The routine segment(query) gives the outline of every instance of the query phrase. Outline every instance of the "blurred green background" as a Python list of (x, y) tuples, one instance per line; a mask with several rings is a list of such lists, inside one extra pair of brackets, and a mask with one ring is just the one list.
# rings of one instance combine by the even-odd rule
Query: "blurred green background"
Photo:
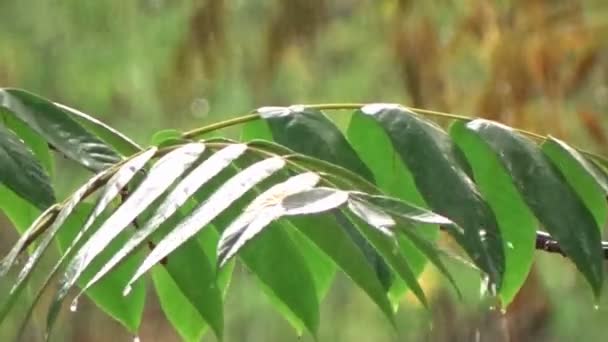
[[(608, 111), (608, 5), (603, 1), (527, 0), (446, 0), (424, 1), (390, 0), (131, 0), (84, 1), (80, 0), (0, 0), (0, 86), (23, 88), (97, 116), (145, 145), (155, 131), (167, 128), (190, 129), (247, 112), (259, 106), (333, 102), (397, 102), (412, 106), (484, 117), (544, 134), (549, 133), (596, 152), (607, 154), (606, 120)], [(490, 300), (479, 295), (479, 275), (459, 264), (452, 264), (465, 297), (459, 301), (432, 269), (423, 274), (422, 282), (434, 304), (426, 311), (409, 297), (403, 298), (395, 332), (366, 296), (344, 277), (339, 277), (323, 305), (320, 341), (507, 341), (602, 341), (608, 316), (606, 295), (598, 304), (566, 258), (538, 253), (538, 260), (524, 289), (504, 315), (491, 307)], [(296, 341), (299, 337), (275, 311), (244, 270), (238, 269), (227, 299), (227, 341)], [(76, 313), (63, 313), (58, 341), (133, 341), (132, 336), (88, 302), (83, 301)], [(143, 342), (180, 340), (164, 318), (155, 296), (151, 290), (139, 336)], [(64, 195), (87, 175), (73, 171), (73, 166), (60, 161), (55, 180)], [(0, 216), (0, 252), (5, 253), (17, 237), (9, 222)], [(29, 327), (27, 341), (42, 341), (44, 307)], [(19, 315), (0, 328), (0, 341), (9, 341), (19, 323)], [(2, 281), (0, 292), (9, 286)]]

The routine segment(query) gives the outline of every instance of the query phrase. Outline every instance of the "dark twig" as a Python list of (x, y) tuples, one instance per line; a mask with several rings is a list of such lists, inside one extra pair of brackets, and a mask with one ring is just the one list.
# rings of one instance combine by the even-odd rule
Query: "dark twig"
[[(564, 251), (561, 248), (559, 244), (556, 240), (552, 239), (548, 233), (540, 231), (536, 231), (536, 249), (552, 253), (557, 253), (565, 257), (566, 255)], [(605, 259), (608, 259), (608, 242), (602, 241), (602, 247)]]

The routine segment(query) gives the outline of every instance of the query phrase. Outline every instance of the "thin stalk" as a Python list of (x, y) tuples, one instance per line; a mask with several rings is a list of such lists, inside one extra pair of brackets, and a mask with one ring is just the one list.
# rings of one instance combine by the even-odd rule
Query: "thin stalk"
[(186, 139), (192, 139), (211, 132), (224, 128), (230, 127), (236, 125), (245, 123), (250, 121), (254, 121), (260, 118), (260, 115), (257, 113), (253, 113), (234, 118), (234, 119), (227, 120), (209, 125), (185, 132), (182, 137)]
[[(259, 113), (252, 113), (243, 116), (202, 127), (186, 132), (181, 136), (186, 139), (190, 139), (224, 128), (257, 120), (261, 118)], [(403, 107), (416, 113), (424, 116), (463, 121), (470, 121), (477, 118), (467, 116), (419, 108), (404, 106)], [(367, 104), (364, 103), (328, 103), (324, 104), (302, 105), (304, 108), (322, 110), (352, 110), (359, 109)], [(608, 159), (592, 152), (577, 147), (573, 147), (579, 152), (599, 162), (608, 168)], [(547, 139), (545, 136), (526, 130), (517, 128), (512, 128), (517, 132), (527, 136), (539, 142), (543, 142)]]

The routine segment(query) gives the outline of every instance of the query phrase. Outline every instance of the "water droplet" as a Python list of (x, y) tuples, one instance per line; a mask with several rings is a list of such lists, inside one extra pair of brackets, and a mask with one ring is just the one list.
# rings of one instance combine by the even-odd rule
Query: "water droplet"
[(507, 311), (507, 309), (503, 307), (500, 309), (501, 316), (502, 315), (506, 315)]
[(481, 281), (479, 295), (481, 299), (487, 295), (489, 281), (490, 281), (488, 276), (486, 275), (485, 277), (484, 275)]
[(484, 229), (481, 229), (479, 232), (479, 236), (482, 238), (486, 237), (487, 233), (488, 232)]
[(514, 246), (511, 242), (507, 242), (507, 246), (509, 249), (513, 249), (514, 247)]
[(128, 296), (132, 290), (132, 286), (128, 285), (123, 291), (123, 296)]
[(594, 310), (597, 311), (601, 308), (600, 307), (599, 304), (595, 304), (594, 306)]
[(141, 340), (139, 336), (134, 336), (133, 341), (134, 342), (141, 342)]
[(190, 108), (191, 112), (194, 117), (203, 118), (207, 116), (209, 114), (210, 110), (210, 105), (208, 100), (204, 98), (197, 98), (192, 101)]
[(76, 297), (72, 302), (70, 306), (70, 311), (72, 312), (76, 312), (78, 307), (78, 301), (79, 297)]

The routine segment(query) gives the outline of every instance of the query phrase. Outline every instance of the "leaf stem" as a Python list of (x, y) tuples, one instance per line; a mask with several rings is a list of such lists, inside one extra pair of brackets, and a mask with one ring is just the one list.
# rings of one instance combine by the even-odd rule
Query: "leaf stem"
[[(213, 131), (257, 120), (261, 118), (260, 113), (254, 112), (249, 114), (198, 128), (184, 133), (182, 137), (186, 139), (192, 139)], [(463, 121), (470, 121), (477, 118), (461, 115), (407, 106), (402, 106), (405, 108), (416, 113), (424, 116)], [(301, 105), (307, 109), (325, 110), (356, 110), (366, 105), (366, 103), (327, 103), (323, 104)], [(595, 153), (574, 146), (576, 150), (590, 158), (594, 159), (602, 164), (603, 166), (608, 167), (608, 159)], [(538, 142), (546, 141), (547, 137), (527, 130), (516, 128), (512, 128), (517, 132), (534, 139)]]

